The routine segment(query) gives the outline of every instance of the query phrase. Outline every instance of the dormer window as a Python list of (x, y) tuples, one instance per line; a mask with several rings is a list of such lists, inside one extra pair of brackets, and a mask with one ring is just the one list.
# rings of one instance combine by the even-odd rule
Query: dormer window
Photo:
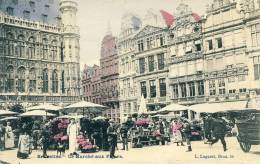
[(14, 8), (10, 7), (7, 7), (6, 10), (7, 14), (13, 16), (14, 14)]
[(29, 3), (30, 7), (34, 9), (35, 7), (35, 2), (34, 1), (30, 1)]

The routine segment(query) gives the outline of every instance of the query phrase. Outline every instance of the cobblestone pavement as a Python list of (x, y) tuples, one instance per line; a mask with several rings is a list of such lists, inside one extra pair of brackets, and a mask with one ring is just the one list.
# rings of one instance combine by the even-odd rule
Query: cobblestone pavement
[[(0, 164), (7, 162), (13, 164), (39, 164), (43, 163), (48, 164), (56, 164), (60, 163), (64, 164), (68, 163), (73, 164), (110, 164), (108, 163), (119, 164), (260, 164), (260, 145), (252, 146), (250, 153), (245, 153), (241, 150), (237, 141), (235, 137), (231, 137), (226, 139), (228, 147), (228, 151), (224, 153), (220, 141), (211, 147), (209, 144), (205, 144), (201, 141), (192, 142), (193, 152), (185, 152), (187, 147), (178, 146), (178, 147), (174, 144), (154, 146), (147, 146), (143, 148), (133, 149), (133, 148), (128, 151), (124, 151), (120, 150), (115, 153), (120, 157), (115, 159), (111, 159), (107, 157), (109, 153), (104, 151), (95, 153), (80, 154), (78, 158), (71, 158), (66, 155), (63, 157), (56, 157), (56, 151), (49, 151), (48, 154), (51, 157), (47, 159), (38, 157), (43, 153), (40, 151), (35, 151), (31, 154), (29, 159), (25, 159), (23, 160), (16, 158), (16, 150), (9, 150), (0, 152)], [(122, 147), (119, 145), (119, 149)]]

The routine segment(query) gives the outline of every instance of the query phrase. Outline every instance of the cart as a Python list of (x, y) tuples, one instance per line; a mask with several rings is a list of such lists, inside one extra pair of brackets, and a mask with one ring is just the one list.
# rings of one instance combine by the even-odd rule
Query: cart
[(260, 145), (260, 111), (258, 110), (244, 110), (246, 111), (241, 111), (238, 113), (236, 113), (236, 124), (238, 131), (237, 139), (240, 145), (241, 149), (245, 152), (249, 152), (250, 150), (252, 145)]

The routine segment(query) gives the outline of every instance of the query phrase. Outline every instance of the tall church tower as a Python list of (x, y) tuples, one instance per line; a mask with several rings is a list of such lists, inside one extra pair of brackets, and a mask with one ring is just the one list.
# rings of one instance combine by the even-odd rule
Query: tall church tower
[(64, 71), (65, 85), (65, 93), (69, 96), (79, 96), (80, 94), (80, 45), (79, 41), (80, 37), (79, 32), (79, 28), (77, 25), (77, 17), (78, 5), (77, 0), (60, 0), (60, 10), (63, 27), (62, 26), (62, 31), (64, 39), (63, 46)]

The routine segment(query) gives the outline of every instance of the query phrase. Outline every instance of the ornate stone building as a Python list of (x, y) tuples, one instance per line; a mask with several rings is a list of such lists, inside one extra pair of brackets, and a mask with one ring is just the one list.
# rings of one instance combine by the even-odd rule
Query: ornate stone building
[(83, 93), (83, 97), (85, 101), (93, 102), (94, 103), (101, 104), (101, 76), (100, 67), (97, 65), (92, 66), (92, 67), (85, 65), (83, 71), (82, 83)]
[(102, 104), (110, 108), (104, 112), (103, 113), (104, 116), (108, 118), (112, 118), (118, 122), (120, 121), (120, 116), (119, 103), (118, 98), (119, 94), (118, 75), (119, 75), (118, 68), (118, 59), (116, 43), (116, 39), (112, 34), (108, 28), (108, 31), (105, 37), (104, 37), (102, 41), (101, 52), (100, 64), (101, 78), (101, 102)]
[[(79, 28), (76, 23), (77, 3), (75, 0), (65, 0), (41, 1), (40, 6), (38, 1), (15, 1), (8, 6), (1, 5), (1, 10), (6, 12), (0, 12), (0, 71), (0, 102), (25, 102), (34, 103), (45, 102), (56, 103), (61, 101), (65, 103), (70, 103), (79, 100), (80, 90), (79, 45)], [(48, 8), (52, 11), (57, 11), (56, 18), (49, 18), (38, 17), (31, 13), (34, 9), (27, 12), (24, 10), (29, 7), (37, 9), (36, 14), (44, 10), (38, 10), (38, 8)], [(1, 1), (4, 5), (9, 5), (6, 1)], [(23, 9), (26, 16), (20, 14)], [(28, 6), (23, 6), (26, 2)], [(57, 19), (61, 21), (53, 21)], [(28, 12), (31, 14), (28, 17)], [(42, 12), (44, 14), (49, 12)]]
[(137, 85), (137, 92), (138, 106), (142, 95), (146, 98), (147, 104), (147, 108), (152, 111), (160, 108), (166, 106), (166, 101), (170, 101), (168, 92), (169, 94), (168, 81), (168, 66), (166, 62), (168, 58), (167, 33), (167, 32), (164, 28), (156, 27), (149, 25), (144, 26), (134, 37), (134, 46), (135, 50), (134, 52), (136, 60), (137, 71), (134, 77), (134, 81)]
[(119, 82), (120, 94), (119, 98), (120, 112), (120, 118), (122, 121), (124, 120), (133, 113), (138, 111), (137, 110), (137, 85), (135, 81), (134, 83), (134, 77), (136, 73), (136, 60), (134, 50), (135, 52), (134, 45), (134, 35), (137, 33), (141, 26), (141, 20), (135, 15), (131, 13), (125, 13), (122, 18), (121, 31), (118, 37), (117, 38), (117, 43), (119, 63)]
[(195, 17), (196, 14), (191, 11), (188, 5), (181, 3), (177, 8), (177, 13), (174, 14), (175, 20), (169, 30), (169, 48), (171, 59), (169, 62), (170, 66), (169, 69), (170, 69), (169, 73), (171, 98), (174, 103), (186, 104), (197, 103), (201, 102), (204, 97), (205, 93), (204, 83), (203, 68), (203, 64), (202, 33), (202, 26), (198, 16)]

